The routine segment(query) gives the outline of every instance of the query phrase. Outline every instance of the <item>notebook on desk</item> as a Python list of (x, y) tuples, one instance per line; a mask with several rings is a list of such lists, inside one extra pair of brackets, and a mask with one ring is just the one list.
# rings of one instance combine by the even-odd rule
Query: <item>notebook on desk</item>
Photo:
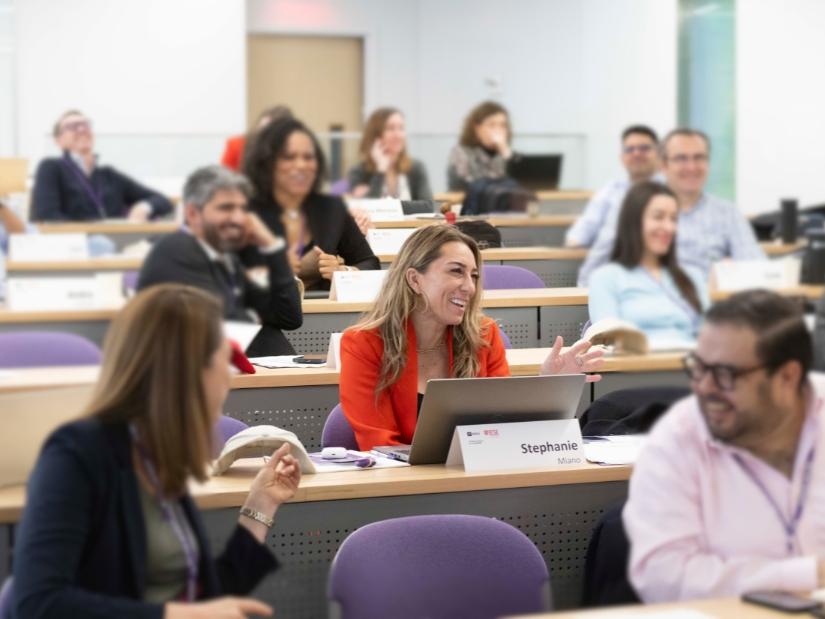
[(413, 440), (411, 445), (383, 446), (375, 447), (374, 451), (395, 459), (415, 464), (445, 463), (455, 426), (493, 423), (567, 419), (574, 418), (586, 379), (583, 374), (563, 375), (450, 379), (435, 379), (428, 381)]

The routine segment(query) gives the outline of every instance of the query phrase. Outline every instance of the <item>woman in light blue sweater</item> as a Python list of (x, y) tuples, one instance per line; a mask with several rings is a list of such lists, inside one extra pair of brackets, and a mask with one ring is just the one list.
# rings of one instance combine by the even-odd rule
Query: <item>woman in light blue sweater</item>
[(701, 318), (702, 309), (708, 306), (707, 285), (699, 271), (678, 265), (675, 241), (679, 208), (675, 194), (667, 187), (655, 182), (642, 182), (631, 188), (624, 199), (618, 221), (617, 235), (610, 262), (594, 271), (590, 279), (589, 294), (590, 320), (594, 323), (607, 318), (616, 318), (632, 323), (646, 334), (652, 348), (664, 348), (688, 345), (695, 340)]

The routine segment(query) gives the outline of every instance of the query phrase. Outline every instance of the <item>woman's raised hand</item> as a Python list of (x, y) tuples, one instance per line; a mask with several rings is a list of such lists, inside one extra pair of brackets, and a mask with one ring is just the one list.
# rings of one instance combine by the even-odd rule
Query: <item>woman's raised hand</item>
[[(567, 349), (563, 349), (563, 338), (558, 335), (549, 354), (542, 364), (540, 372), (542, 375), (555, 374), (565, 374), (588, 373), (597, 371), (603, 363), (604, 350), (599, 347), (591, 348), (591, 342), (581, 339)], [(596, 382), (602, 379), (600, 374), (588, 374), (586, 382)]]

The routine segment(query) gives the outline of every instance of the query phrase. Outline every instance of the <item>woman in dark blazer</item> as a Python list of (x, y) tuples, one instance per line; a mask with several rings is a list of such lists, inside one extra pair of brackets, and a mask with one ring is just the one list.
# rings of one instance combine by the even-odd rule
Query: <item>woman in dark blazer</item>
[(230, 350), (222, 331), (222, 312), (218, 300), (203, 291), (176, 284), (163, 284), (139, 293), (115, 318), (107, 336), (101, 374), (86, 417), (58, 428), (46, 441), (28, 484), (26, 507), (17, 534), (14, 571), (14, 614), (18, 617), (151, 618), (244, 617), (249, 613), (271, 615), (271, 608), (255, 600), (220, 596), (247, 594), (278, 563), (264, 543), (277, 507), (294, 495), (301, 473), (288, 449), (280, 448), (256, 476), (235, 528), (221, 556), (213, 560), (203, 523), (185, 487), (189, 478), (205, 481), (214, 427), (230, 385)]
[[(304, 124), (295, 119), (283, 118), (272, 122), (259, 133), (244, 161), (244, 172), (253, 184), (255, 194), (249, 207), (257, 213), (275, 234), (286, 238), (293, 270), (304, 283), (307, 289), (329, 289), (333, 272), (341, 270), (378, 270), (380, 264), (355, 221), (340, 198), (322, 194), (320, 188), (325, 172), (325, 161), (316, 138)], [(248, 266), (256, 266), (260, 261), (255, 250), (243, 253), (242, 258)]]
[(405, 120), (400, 110), (390, 107), (383, 107), (374, 111), (367, 120), (360, 146), (361, 162), (349, 171), (348, 178), (351, 194), (357, 198), (378, 198), (389, 197), (404, 200), (432, 200), (432, 195), (425, 167), (422, 162), (410, 158), (406, 149), (406, 129)]

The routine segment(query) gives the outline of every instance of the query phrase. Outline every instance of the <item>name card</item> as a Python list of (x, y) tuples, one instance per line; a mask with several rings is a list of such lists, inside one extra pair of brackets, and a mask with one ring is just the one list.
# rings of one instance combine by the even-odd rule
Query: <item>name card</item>
[(369, 302), (374, 301), (380, 290), (387, 273), (387, 270), (372, 270), (368, 271), (334, 271), (330, 290), (329, 299), (342, 302)]
[(121, 274), (101, 274), (93, 277), (21, 278), (12, 277), (7, 280), (7, 303), (9, 309), (25, 311), (98, 309), (105, 308), (118, 308), (123, 304), (122, 279)]
[(403, 208), (400, 200), (387, 198), (385, 199), (347, 199), (347, 204), (350, 209), (358, 208), (368, 212), (373, 221), (396, 221), (404, 219)]
[(372, 228), (368, 230), (367, 239), (372, 250), (376, 255), (387, 254), (397, 254), (400, 250), (401, 246), (416, 229), (414, 228)]
[(9, 242), (9, 257), (10, 261), (27, 262), (56, 262), (61, 261), (84, 260), (89, 258), (87, 238), (86, 233), (73, 233), (69, 234), (11, 234)]
[(755, 260), (737, 261), (727, 260), (714, 264), (712, 273), (715, 280), (717, 289), (721, 291), (735, 291), (756, 288), (778, 289), (791, 287), (799, 285), (801, 261), (797, 258), (790, 257), (776, 260)]
[(330, 342), (327, 355), (326, 367), (332, 369), (341, 369), (340, 354), (342, 333), (332, 333), (330, 336)]
[(446, 462), (447, 465), (463, 465), (466, 472), (475, 472), (572, 466), (580, 465), (586, 461), (578, 419), (525, 422), (474, 425), (456, 427)]

